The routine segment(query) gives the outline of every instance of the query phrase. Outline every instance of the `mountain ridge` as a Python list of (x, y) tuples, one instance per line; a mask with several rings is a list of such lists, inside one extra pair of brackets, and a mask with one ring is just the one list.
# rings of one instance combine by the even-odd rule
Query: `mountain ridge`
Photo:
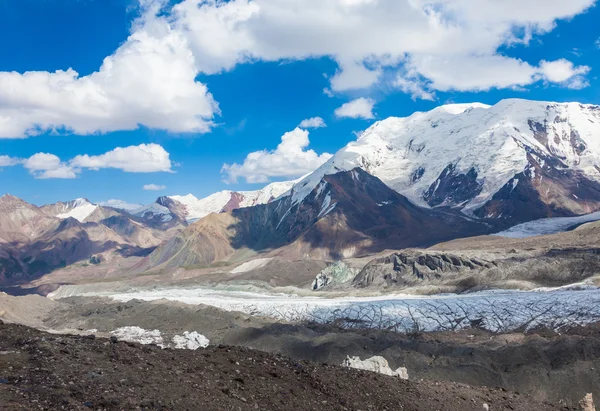
[[(575, 103), (558, 103), (508, 99), (490, 107), (479, 103), (441, 106), (428, 112), (418, 112), (403, 118), (393, 117), (374, 123), (356, 140), (340, 150), (325, 164), (294, 186), (286, 195), (291, 195), (297, 203), (315, 187), (323, 176), (359, 167), (379, 178), (390, 187), (420, 206), (432, 208), (441, 207), (459, 208), (469, 215), (480, 217), (483, 213), (479, 210), (491, 201), (497, 193), (515, 183), (544, 196), (540, 174), (533, 174), (532, 169), (545, 170), (546, 175), (559, 176), (563, 170), (571, 170), (573, 177), (586, 184), (594, 192), (575, 197), (568, 183), (558, 181), (555, 188), (565, 193), (550, 199), (543, 200), (555, 213), (545, 210), (527, 217), (520, 216), (521, 211), (512, 211), (508, 214), (495, 213), (488, 209), (489, 217), (507, 220), (510, 224), (523, 222), (525, 218), (539, 218), (557, 215), (574, 215), (600, 209), (600, 137), (600, 106)], [(516, 182), (515, 177), (522, 173), (523, 178)]]

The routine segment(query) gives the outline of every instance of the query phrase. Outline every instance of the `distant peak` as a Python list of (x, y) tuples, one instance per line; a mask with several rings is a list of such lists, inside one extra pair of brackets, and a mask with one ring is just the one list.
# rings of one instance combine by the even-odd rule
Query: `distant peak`
[(73, 199), (73, 203), (74, 207), (78, 207), (86, 205), (92, 205), (92, 204), (88, 199), (84, 198), (78, 198), (74, 200)]

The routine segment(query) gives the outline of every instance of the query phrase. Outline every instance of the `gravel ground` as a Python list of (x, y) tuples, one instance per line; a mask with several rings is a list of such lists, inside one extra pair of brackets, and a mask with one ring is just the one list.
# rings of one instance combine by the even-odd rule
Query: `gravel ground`
[(534, 410), (573, 409), (561, 405), (536, 402), (529, 397), (504, 391), (445, 382), (406, 381), (373, 373), (296, 360), (239, 347), (215, 346), (196, 351), (180, 350), (163, 350), (155, 346), (146, 346), (91, 337), (51, 335), (24, 326), (0, 324), (0, 409), (5, 410), (124, 410), (408, 410)]

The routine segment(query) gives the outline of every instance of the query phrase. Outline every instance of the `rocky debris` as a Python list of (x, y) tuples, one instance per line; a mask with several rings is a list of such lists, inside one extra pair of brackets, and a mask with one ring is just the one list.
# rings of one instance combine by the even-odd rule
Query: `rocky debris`
[(391, 369), (388, 362), (384, 357), (376, 356), (363, 360), (355, 356), (354, 357), (348, 356), (345, 361), (341, 365), (344, 367), (374, 372), (385, 375), (397, 377), (404, 380), (408, 380), (408, 370), (404, 367), (400, 367), (395, 370)]
[(452, 254), (432, 252), (414, 251), (406, 251), (373, 260), (365, 266), (355, 278), (353, 282), (356, 287), (367, 287), (373, 285), (400, 286), (406, 286), (439, 279), (450, 274), (454, 275), (467, 272), (476, 272), (488, 268), (494, 267), (495, 263), (475, 258), (467, 258)]
[(426, 409), (480, 411), (485, 402), (493, 410), (509, 409), (517, 411), (575, 410), (561, 405), (539, 402), (528, 396), (487, 388), (478, 388), (446, 382), (408, 381), (354, 369), (294, 360), (245, 348), (213, 346), (203, 350), (165, 350), (158, 347), (119, 342), (112, 343), (105, 339), (47, 334), (21, 326), (0, 325), (0, 351), (18, 352), (2, 356), (0, 363), (0, 409), (5, 410), (121, 410), (256, 410), (397, 410), (414, 411)]
[(348, 283), (352, 281), (358, 272), (358, 270), (347, 266), (346, 264), (340, 261), (333, 264), (326, 268), (317, 275), (311, 286), (311, 290), (318, 290), (329, 285)]
[(579, 410), (582, 411), (596, 411), (596, 408), (593, 399), (593, 395), (589, 392), (579, 403)]

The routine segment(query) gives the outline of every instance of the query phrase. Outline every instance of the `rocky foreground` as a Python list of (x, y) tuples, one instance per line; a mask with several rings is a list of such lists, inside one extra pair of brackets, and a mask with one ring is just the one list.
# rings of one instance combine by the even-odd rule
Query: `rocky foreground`
[(112, 340), (80, 336), (52, 335), (19, 325), (0, 324), (0, 410), (87, 410), (121, 410), (125, 409), (162, 410), (383, 410), (567, 410), (574, 409), (562, 405), (536, 402), (529, 397), (504, 391), (444, 382), (406, 381), (369, 372), (288, 359), (284, 357), (243, 348), (220, 346), (195, 351), (179, 350), (164, 350), (156, 346), (145, 346)]

